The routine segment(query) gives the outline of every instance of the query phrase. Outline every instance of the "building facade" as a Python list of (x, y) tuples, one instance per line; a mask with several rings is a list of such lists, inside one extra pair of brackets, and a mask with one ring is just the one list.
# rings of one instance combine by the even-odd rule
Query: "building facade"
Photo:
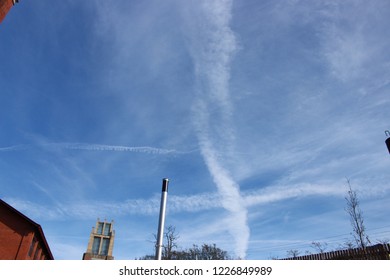
[(0, 198), (0, 259), (5, 260), (52, 260), (54, 259), (41, 227), (41, 226), (2, 200)]
[(106, 221), (102, 222), (98, 219), (96, 223), (96, 227), (93, 227), (88, 244), (87, 250), (83, 256), (83, 260), (112, 260), (114, 259), (113, 255), (113, 251), (115, 231), (113, 229), (113, 221), (109, 222)]
[(14, 5), (20, 1), (18, 0), (0, 0), (0, 23), (1, 23), (9, 11), (12, 7)]

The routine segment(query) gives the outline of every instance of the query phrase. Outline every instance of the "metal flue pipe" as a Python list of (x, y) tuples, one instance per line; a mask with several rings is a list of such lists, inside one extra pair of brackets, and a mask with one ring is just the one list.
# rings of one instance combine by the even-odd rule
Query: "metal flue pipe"
[(164, 178), (162, 184), (162, 191), (160, 208), (160, 212), (158, 230), (156, 247), (156, 251), (155, 260), (161, 260), (163, 244), (163, 235), (165, 219), (166, 205), (168, 190), (168, 184), (169, 180), (166, 178)]

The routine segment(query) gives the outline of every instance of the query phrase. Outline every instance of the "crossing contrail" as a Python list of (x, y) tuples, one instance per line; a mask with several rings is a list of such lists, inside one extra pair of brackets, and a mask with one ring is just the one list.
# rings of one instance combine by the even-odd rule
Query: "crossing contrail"
[[(240, 186), (235, 181), (221, 159), (221, 154), (229, 156), (234, 138), (234, 133), (231, 122), (233, 108), (230, 98), (229, 90), (230, 68), (231, 60), (237, 49), (237, 44), (235, 36), (229, 26), (232, 4), (232, 0), (222, 0), (218, 1), (204, 1), (200, 2), (202, 17), (201, 22), (197, 22), (193, 34), (191, 49), (195, 66), (195, 73), (197, 82), (196, 87), (197, 98), (194, 104), (194, 123), (197, 134), (200, 151), (216, 186), (221, 199), (222, 207), (228, 211), (228, 230), (234, 240), (236, 255), (241, 258), (245, 258), (248, 245), (250, 232), (247, 220), (247, 210), (243, 199), (240, 193)], [(218, 151), (223, 147), (224, 151)]]

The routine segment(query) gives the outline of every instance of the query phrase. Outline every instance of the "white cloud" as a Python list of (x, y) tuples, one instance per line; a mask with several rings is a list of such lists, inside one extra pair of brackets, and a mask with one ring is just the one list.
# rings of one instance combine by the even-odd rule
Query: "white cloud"
[(201, 153), (220, 195), (222, 207), (230, 212), (228, 229), (235, 241), (235, 254), (241, 258), (245, 258), (249, 236), (249, 227), (247, 223), (247, 211), (242, 201), (239, 184), (234, 180), (226, 168), (218, 151), (222, 144), (224, 153), (230, 154), (235, 136), (232, 127), (232, 116), (233, 108), (229, 92), (230, 64), (237, 47), (236, 39), (229, 25), (231, 18), (232, 1), (201, 1), (200, 6), (200, 17), (190, 36), (193, 44), (191, 50), (195, 66), (197, 100), (194, 104), (194, 122), (197, 133)]
[(337, 78), (345, 82), (358, 81), (359, 86), (364, 81), (364, 87), (369, 88), (374, 85), (383, 84), (383, 80), (388, 80), (386, 73), (389, 69), (389, 65), (383, 55), (388, 47), (388, 41), (384, 37), (383, 29), (389, 27), (387, 19), (388, 15), (385, 11), (388, 10), (388, 3), (379, 1), (361, 4), (361, 2), (351, 1), (344, 1), (327, 8), (325, 15), (325, 21), (322, 26), (320, 33), (323, 53), (328, 62), (332, 74)]

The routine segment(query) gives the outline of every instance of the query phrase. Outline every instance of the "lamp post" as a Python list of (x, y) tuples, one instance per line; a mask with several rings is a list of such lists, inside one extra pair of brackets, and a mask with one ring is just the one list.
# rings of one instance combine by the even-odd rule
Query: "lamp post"
[(161, 260), (163, 243), (163, 235), (165, 219), (166, 205), (168, 189), (168, 183), (170, 181), (166, 178), (164, 178), (162, 184), (162, 191), (160, 208), (160, 212), (158, 230), (156, 247), (156, 251), (155, 260)]

